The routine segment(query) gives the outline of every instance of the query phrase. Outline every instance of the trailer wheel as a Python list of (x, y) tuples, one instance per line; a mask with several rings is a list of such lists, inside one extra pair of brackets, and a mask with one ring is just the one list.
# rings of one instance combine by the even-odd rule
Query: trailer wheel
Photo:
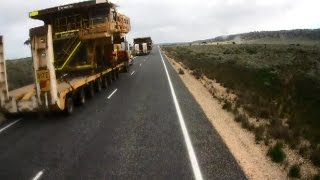
[(101, 92), (102, 88), (102, 82), (101, 78), (99, 78), (97, 79), (95, 85), (96, 83), (96, 90), (97, 92)]
[(93, 98), (95, 94), (94, 85), (94, 83), (92, 82), (88, 84), (90, 85), (87, 86), (87, 94), (89, 98)]
[(19, 117), (18, 116), (18, 114), (15, 114), (5, 113), (3, 114), (4, 116), (7, 120), (11, 119)]
[(78, 95), (77, 104), (80, 105), (84, 105), (86, 101), (86, 97), (84, 88), (81, 88), (79, 92), (78, 91)]
[(125, 64), (123, 68), (123, 72), (127, 73), (128, 71), (129, 73), (129, 62), (125, 62)]
[(112, 75), (113, 77), (112, 73), (110, 73), (106, 75), (106, 79), (109, 86), (112, 82), (113, 80), (113, 79)]
[(119, 69), (115, 69), (115, 79), (116, 81), (119, 77)]
[(107, 75), (106, 75), (102, 77), (102, 88), (105, 88), (103, 89), (107, 88), (108, 84), (108, 82)]
[(73, 114), (74, 110), (74, 103), (72, 97), (67, 97), (65, 101), (65, 110), (64, 110), (66, 115), (70, 115)]
[(116, 81), (117, 79), (116, 73), (116, 69), (111, 72), (112, 81)]

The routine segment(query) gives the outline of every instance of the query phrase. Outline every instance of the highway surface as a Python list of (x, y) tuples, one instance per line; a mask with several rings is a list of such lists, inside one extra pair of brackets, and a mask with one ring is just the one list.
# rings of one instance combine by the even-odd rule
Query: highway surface
[(34, 179), (67, 180), (106, 179), (236, 179), (247, 179), (232, 155), (195, 100), (184, 85), (165, 58), (161, 56), (158, 47), (154, 49), (150, 55), (137, 57), (130, 69), (129, 73), (121, 74), (119, 79), (102, 92), (82, 106), (77, 108), (75, 114), (69, 117), (58, 116), (33, 118), (27, 117), (10, 121), (0, 127), (0, 180), (14, 179), (25, 180)]

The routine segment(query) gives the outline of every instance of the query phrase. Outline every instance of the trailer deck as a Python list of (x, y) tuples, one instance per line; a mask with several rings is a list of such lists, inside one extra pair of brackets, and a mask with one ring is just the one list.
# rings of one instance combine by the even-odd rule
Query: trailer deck
[[(12, 101), (16, 102), (16, 104), (17, 108), (13, 108), (12, 110), (8, 109), (8, 112), (12, 113), (16, 113), (33, 112), (39, 111), (38, 106), (37, 104), (33, 103), (34, 99), (36, 96), (36, 89), (34, 84), (31, 84), (20, 88), (9, 91), (9, 97), (10, 101)], [(69, 81), (65, 82), (61, 79), (57, 84), (57, 88), (60, 100), (64, 100), (65, 95), (71, 92), (80, 87), (88, 84), (94, 81), (99, 78), (103, 78), (110, 73), (115, 69), (118, 71), (122, 70), (125, 64), (121, 63), (114, 68), (110, 68), (102, 72), (93, 75), (76, 77), (68, 80)], [(16, 111), (13, 110), (16, 109)]]

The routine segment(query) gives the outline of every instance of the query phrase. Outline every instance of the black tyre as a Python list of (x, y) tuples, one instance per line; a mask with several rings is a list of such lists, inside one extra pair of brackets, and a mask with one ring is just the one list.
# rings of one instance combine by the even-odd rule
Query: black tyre
[(65, 107), (64, 111), (66, 115), (72, 115), (74, 111), (74, 103), (72, 98), (71, 97), (67, 97), (65, 101)]
[(112, 81), (116, 81), (117, 80), (116, 69), (111, 72)]
[(110, 73), (106, 75), (106, 77), (108, 85), (110, 85), (111, 84), (113, 80), (113, 75), (111, 71)]
[(115, 69), (115, 79), (116, 81), (119, 77), (119, 69)]
[(105, 88), (103, 89), (107, 88), (108, 84), (108, 82), (107, 75), (106, 75), (102, 77), (102, 88)]
[(89, 98), (93, 98), (95, 94), (94, 84), (92, 81), (87, 87), (87, 95)]
[(86, 102), (86, 96), (84, 88), (81, 88), (78, 93), (77, 101), (77, 105), (84, 105)]
[(95, 83), (96, 88), (96, 92), (101, 92), (102, 88), (102, 82), (101, 78), (98, 78)]
[(125, 64), (123, 68), (123, 72), (127, 73), (128, 71), (129, 73), (129, 62), (125, 62)]
[(10, 120), (18, 117), (18, 114), (15, 114), (5, 113), (3, 114), (6, 119), (6, 120)]

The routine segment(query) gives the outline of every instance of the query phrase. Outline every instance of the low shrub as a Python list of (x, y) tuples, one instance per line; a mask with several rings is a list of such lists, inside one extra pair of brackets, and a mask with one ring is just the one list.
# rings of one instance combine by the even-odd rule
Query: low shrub
[(286, 156), (283, 150), (283, 144), (278, 142), (275, 146), (271, 147), (268, 151), (267, 155), (271, 158), (272, 161), (277, 163), (281, 163), (285, 160)]
[(239, 111), (237, 107), (235, 105), (232, 109), (232, 113), (236, 115), (237, 113), (238, 115)]
[(278, 139), (284, 140), (293, 148), (295, 148), (299, 141), (299, 139), (298, 137), (294, 137), (293, 132), (293, 131), (288, 128), (290, 127), (286, 127), (282, 124), (282, 120), (280, 119), (272, 119), (268, 128), (268, 132), (273, 138)]
[(249, 120), (245, 115), (237, 113), (234, 120), (237, 122), (241, 123), (242, 128), (246, 129), (250, 131), (254, 130), (255, 129), (254, 125), (252, 125), (249, 121)]
[(264, 139), (264, 143), (266, 146), (270, 146), (269, 145), (271, 141), (271, 139), (270, 135), (266, 134), (266, 135)]
[(306, 156), (308, 151), (308, 147), (304, 146), (301, 146), (299, 149), (298, 153), (302, 156), (305, 157)]
[(182, 75), (184, 74), (184, 71), (180, 68), (179, 67), (178, 72), (181, 76)]
[(254, 128), (254, 126), (249, 122), (248, 118), (245, 118), (242, 122), (241, 126), (242, 124), (242, 128), (246, 129), (250, 131), (252, 131)]
[(295, 164), (296, 165), (292, 165), (289, 170), (288, 176), (291, 178), (300, 178), (301, 176), (301, 170), (299, 165)]
[(265, 109), (261, 109), (263, 110), (260, 110), (258, 116), (261, 118), (265, 118), (266, 119), (271, 117), (270, 112), (270, 110)]
[(310, 158), (314, 165), (320, 167), (320, 150), (318, 149), (317, 149), (313, 150), (313, 151)]
[(232, 111), (232, 105), (229, 101), (225, 101), (222, 108), (225, 110), (226, 110), (230, 112)]
[(246, 120), (244, 119), (248, 118), (244, 115), (242, 114), (237, 114), (235, 118), (236, 123), (237, 122), (242, 122)]
[(260, 126), (256, 128), (254, 128), (255, 140), (257, 142), (262, 141), (264, 136), (265, 128), (264, 126)]
[(194, 72), (193, 70), (191, 74), (197, 79), (200, 79), (201, 78), (201, 74), (198, 70), (194, 70)]

